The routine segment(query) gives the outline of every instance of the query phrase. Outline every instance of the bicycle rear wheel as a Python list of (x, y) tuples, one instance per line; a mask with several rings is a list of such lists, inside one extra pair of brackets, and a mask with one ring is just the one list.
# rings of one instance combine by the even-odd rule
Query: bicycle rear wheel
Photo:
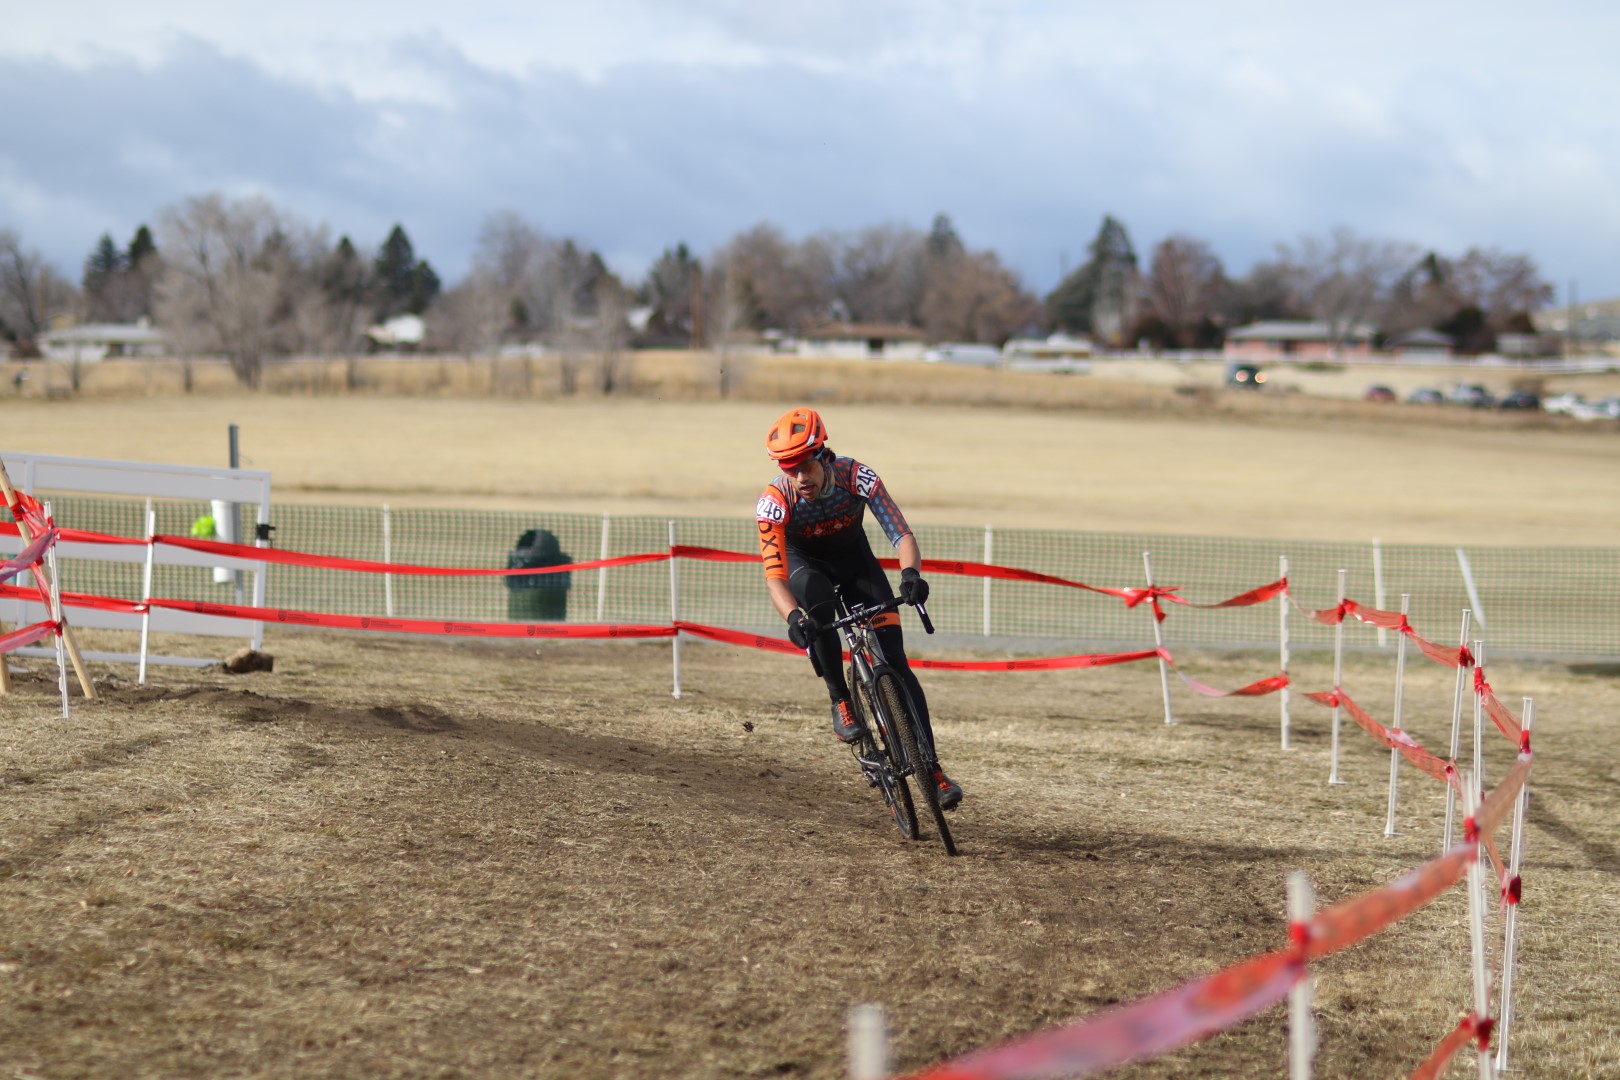
[(955, 856), (957, 851), (950, 829), (938, 800), (938, 793), (932, 775), (937, 766), (936, 762), (922, 754), (917, 735), (917, 720), (913, 712), (909, 695), (905, 693), (896, 676), (887, 672), (879, 675), (877, 682), (878, 692), (892, 721), (906, 760), (912, 767), (912, 781), (931, 815), (939, 837), (948, 854)]
[(857, 745), (858, 751), (868, 749), (879, 762), (876, 766), (863, 765), (863, 769), (874, 781), (901, 835), (910, 840), (920, 839), (919, 821), (910, 791), (896, 766), (899, 756), (891, 745), (890, 725), (880, 721), (878, 710), (872, 706), (864, 687), (855, 677), (851, 667), (848, 681), (852, 691), (852, 705), (870, 733)]

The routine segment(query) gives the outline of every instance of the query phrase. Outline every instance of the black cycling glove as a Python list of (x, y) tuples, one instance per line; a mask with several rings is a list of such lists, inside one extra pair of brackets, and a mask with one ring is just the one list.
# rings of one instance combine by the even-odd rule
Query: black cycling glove
[(924, 604), (929, 594), (929, 586), (918, 570), (913, 568), (906, 568), (901, 571), (900, 599), (903, 603), (914, 606)]
[(788, 638), (797, 647), (803, 649), (809, 648), (817, 633), (815, 623), (801, 610), (797, 608), (787, 616)]

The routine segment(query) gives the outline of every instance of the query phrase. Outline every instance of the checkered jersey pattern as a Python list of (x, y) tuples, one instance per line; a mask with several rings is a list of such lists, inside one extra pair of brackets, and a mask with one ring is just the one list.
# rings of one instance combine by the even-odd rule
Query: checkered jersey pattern
[(866, 543), (862, 522), (867, 508), (893, 545), (912, 532), (899, 509), (875, 471), (850, 457), (837, 457), (831, 466), (832, 488), (825, 498), (814, 500), (799, 498), (788, 476), (777, 477), (766, 487), (756, 506), (756, 518), (766, 578), (787, 579), (787, 551), (792, 551), (814, 558), (833, 557), (859, 548)]

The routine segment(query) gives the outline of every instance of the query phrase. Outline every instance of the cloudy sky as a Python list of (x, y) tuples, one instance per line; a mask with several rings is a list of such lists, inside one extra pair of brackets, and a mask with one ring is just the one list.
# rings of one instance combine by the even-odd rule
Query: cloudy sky
[(1021, 0), (600, 0), (564, 3), (285, 0), (270, 6), (199, 0), (61, 0), (1, 7), (0, 220), (73, 276), (102, 231), (125, 243), (136, 226), (187, 195), (257, 193), (372, 250), (397, 220), (449, 281), (465, 273), (481, 222), (494, 210), (515, 210), (551, 235), (576, 237), (634, 280), (661, 250), (683, 240), (701, 254), (763, 220), (794, 236), (891, 222), (922, 226), (947, 211), (970, 247), (994, 249), (1041, 292), (1081, 260), (1104, 212), (1124, 220), (1140, 253), (1175, 231), (1207, 240), (1235, 274), (1285, 242), (1347, 226), (1368, 237), (1410, 241), (1453, 255), (1473, 245), (1530, 254), (1563, 298), (1572, 281), (1585, 300), (1620, 296), (1620, 7), (1609, 3), (1371, 0), (1356, 5), (1148, 0), (1136, 4)]

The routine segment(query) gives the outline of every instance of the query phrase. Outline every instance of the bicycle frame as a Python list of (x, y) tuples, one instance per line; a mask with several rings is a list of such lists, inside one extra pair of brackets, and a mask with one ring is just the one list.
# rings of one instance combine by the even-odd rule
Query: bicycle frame
[[(822, 631), (836, 630), (850, 658), (850, 688), (869, 731), (850, 748), (868, 782), (879, 789), (902, 833), (913, 841), (919, 838), (918, 819), (910, 790), (916, 786), (948, 855), (957, 855), (957, 850), (933, 785), (939, 768), (935, 750), (900, 671), (883, 654), (875, 623), (877, 616), (896, 610), (902, 603), (897, 597), (878, 603), (851, 606), (842, 589), (835, 587), (839, 616)], [(933, 626), (924, 606), (914, 606), (925, 631), (933, 634)], [(819, 676), (821, 668), (812, 645), (806, 650)]]
[[(832, 625), (839, 633), (865, 697), (877, 714), (873, 719), (884, 727), (884, 736), (892, 757), (900, 758), (903, 753), (901, 741), (893, 736), (895, 724), (909, 721), (909, 717), (890, 717), (877, 689), (878, 678), (884, 674), (892, 674), (901, 693), (908, 694), (904, 680), (883, 654), (873, 621), (877, 615), (896, 610), (902, 603), (896, 598), (883, 603), (849, 606), (841, 590), (834, 587), (841, 615)], [(932, 771), (937, 759), (930, 739), (920, 724), (913, 724), (912, 729), (921, 761), (896, 760), (894, 764), (899, 776), (924, 775)], [(933, 629), (925, 608), (918, 607), (918, 613), (927, 632), (932, 633)]]

